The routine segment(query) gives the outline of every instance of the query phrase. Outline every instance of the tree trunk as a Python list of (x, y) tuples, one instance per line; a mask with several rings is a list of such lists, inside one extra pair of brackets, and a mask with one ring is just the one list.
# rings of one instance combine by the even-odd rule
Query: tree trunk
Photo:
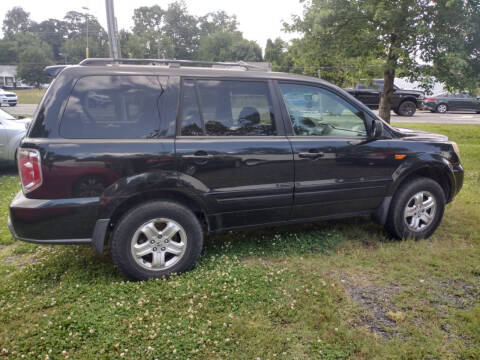
[(380, 100), (379, 109), (379, 116), (384, 120), (390, 124), (391, 104), (391, 100), (394, 89), (395, 70), (397, 65), (397, 58), (394, 52), (394, 50), (397, 38), (396, 34), (391, 34), (390, 39), (390, 43), (387, 57), (387, 61), (384, 72), (384, 85)]
[(395, 73), (395, 69), (390, 68), (384, 71), (384, 85), (380, 100), (379, 109), (379, 116), (384, 120), (390, 124), (391, 106), (391, 99), (394, 89), (393, 87), (394, 83)]

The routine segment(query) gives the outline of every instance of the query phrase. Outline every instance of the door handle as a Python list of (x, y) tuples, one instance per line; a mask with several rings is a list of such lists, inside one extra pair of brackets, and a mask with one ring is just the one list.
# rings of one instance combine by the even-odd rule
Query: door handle
[(301, 158), (305, 158), (316, 159), (324, 156), (324, 154), (323, 152), (313, 151), (310, 151), (306, 152), (299, 152), (298, 155)]

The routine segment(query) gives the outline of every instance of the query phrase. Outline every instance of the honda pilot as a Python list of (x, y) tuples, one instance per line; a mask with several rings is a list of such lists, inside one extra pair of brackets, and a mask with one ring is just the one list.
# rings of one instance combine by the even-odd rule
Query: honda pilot
[(367, 107), (343, 90), (317, 78), (266, 71), (245, 63), (210, 63), (175, 60), (87, 59), (78, 65), (49, 67), (45, 70), (55, 78), (41, 101), (30, 127), (18, 150), (18, 166), (22, 188), (10, 205), (10, 231), (16, 239), (41, 244), (91, 244), (98, 253), (103, 253), (107, 243), (114, 263), (121, 273), (134, 280), (162, 277), (192, 269), (201, 254), (204, 235), (224, 231), (370, 215), (395, 238), (428, 238), (440, 224), (447, 203), (452, 201), (462, 187), (463, 173), (457, 145), (442, 135), (393, 127), (381, 120)]

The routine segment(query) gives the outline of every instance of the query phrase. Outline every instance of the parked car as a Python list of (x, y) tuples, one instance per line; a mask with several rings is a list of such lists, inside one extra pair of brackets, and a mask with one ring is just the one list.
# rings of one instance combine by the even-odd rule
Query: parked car
[(12, 92), (5, 91), (5, 90), (0, 88), (0, 106), (6, 104), (10, 106), (16, 106), (18, 102), (18, 98), (16, 94)]
[(2, 166), (15, 164), (15, 160), (16, 152), (21, 140), (25, 135), (30, 121), (32, 120), (28, 118), (19, 118), (14, 116), (2, 109), (0, 109), (0, 163)]
[[(421, 106), (424, 96), (423, 92), (414, 90), (403, 90), (394, 85), (394, 91), (392, 97), (392, 109), (397, 115), (404, 116), (413, 116), (415, 113)], [(353, 89), (345, 89), (345, 90), (372, 109), (379, 109), (380, 97), (383, 90), (384, 80), (380, 79), (374, 79), (370, 85), (365, 82), (357, 84)]]
[(424, 108), (429, 110), (433, 112), (444, 113), (448, 111), (472, 111), (480, 113), (480, 97), (476, 97), (476, 98), (464, 93), (445, 93), (432, 97), (430, 97), (424, 100)]
[(75, 66), (46, 68), (55, 78), (40, 104), (33, 123), (19, 148), (18, 163), (22, 188), (10, 205), (9, 226), (14, 238), (42, 244), (91, 244), (98, 253), (103, 253), (105, 245), (109, 241), (113, 262), (124, 275), (135, 280), (161, 277), (189, 270), (196, 264), (202, 250), (204, 233), (307, 222), (369, 214), (395, 238), (427, 238), (433, 233), (441, 221), (446, 203), (451, 202), (462, 187), (463, 173), (457, 145), (442, 135), (393, 127), (379, 119), (370, 109), (343, 90), (319, 79), (296, 75), (256, 70), (243, 63), (212, 63), (172, 60), (152, 60), (154, 64), (137, 60), (88, 59)]

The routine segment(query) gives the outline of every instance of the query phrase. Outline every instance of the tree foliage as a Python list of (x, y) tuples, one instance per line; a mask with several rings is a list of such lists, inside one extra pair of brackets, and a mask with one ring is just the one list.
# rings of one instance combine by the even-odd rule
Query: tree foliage
[[(251, 61), (261, 61), (262, 57), (261, 49), (257, 43), (244, 39), (242, 33), (237, 30), (238, 23), (236, 18), (223, 11), (210, 12), (202, 16), (194, 16), (189, 13), (183, 0), (170, 3), (165, 9), (158, 5), (137, 7), (134, 11), (133, 18), (134, 25), (131, 30), (121, 30), (119, 36), (123, 56), (134, 58), (167, 58), (232, 61), (240, 60)], [(0, 39), (0, 64), (20, 64), (22, 53), (33, 45), (41, 46), (48, 43), (49, 49), (45, 48), (34, 55), (39, 59), (45, 55), (50, 60), (57, 63), (77, 63), (86, 57), (87, 37), (87, 21), (88, 23), (88, 43), (90, 57), (109, 57), (108, 35), (94, 15), (76, 11), (68, 11), (63, 19), (50, 19), (37, 23), (31, 20), (28, 13), (20, 7), (14, 7), (7, 14), (3, 22), (4, 39)], [(28, 65), (24, 60), (23, 67)], [(224, 48), (219, 47), (220, 43)]]
[(198, 59), (209, 61), (252, 61), (254, 62), (262, 60), (262, 50), (256, 42), (244, 39), (240, 32), (229, 32), (219, 31), (207, 36), (201, 38), (198, 54)]
[(43, 71), (45, 67), (53, 63), (50, 56), (51, 54), (51, 49), (49, 45), (44, 43), (40, 46), (27, 45), (21, 53), (17, 71), (19, 77), (29, 83), (34, 84), (38, 87), (43, 83), (50, 81), (48, 77)]
[(266, 44), (265, 51), (265, 61), (272, 63), (272, 71), (282, 71), (286, 72), (290, 71), (294, 71), (292, 61), (292, 57), (293, 51), (289, 51), (287, 42), (283, 41), (281, 38), (277, 38), (273, 41), (270, 39), (268, 39)]
[(7, 39), (13, 39), (18, 33), (29, 31), (32, 23), (29, 17), (29, 13), (20, 7), (14, 7), (7, 12), (5, 17), (3, 23), (2, 29), (4, 34)]
[[(296, 66), (303, 68), (303, 72), (312, 73), (317, 68), (332, 68), (336, 74), (328, 74), (336, 80), (343, 81), (355, 75), (354, 71), (344, 71), (344, 69), (355, 69), (361, 77), (373, 62), (378, 64), (383, 75), (385, 84), (380, 103), (380, 116), (389, 122), (394, 78), (399, 72), (412, 76), (442, 74), (446, 67), (456, 63), (459, 68), (465, 71), (465, 67), (472, 69), (474, 51), (475, 39), (479, 36), (473, 34), (475, 20), (477, 25), (480, 14), (478, 0), (355, 0), (314, 0), (306, 4), (303, 17), (294, 17), (291, 24), (286, 24), (286, 30), (302, 33), (302, 38), (293, 43)], [(453, 80), (453, 76), (445, 77), (441, 76), (442, 80)], [(453, 42), (446, 34), (451, 35), (453, 30), (454, 38)], [(461, 21), (466, 18), (470, 21)], [(454, 10), (456, 14), (451, 16)]]

